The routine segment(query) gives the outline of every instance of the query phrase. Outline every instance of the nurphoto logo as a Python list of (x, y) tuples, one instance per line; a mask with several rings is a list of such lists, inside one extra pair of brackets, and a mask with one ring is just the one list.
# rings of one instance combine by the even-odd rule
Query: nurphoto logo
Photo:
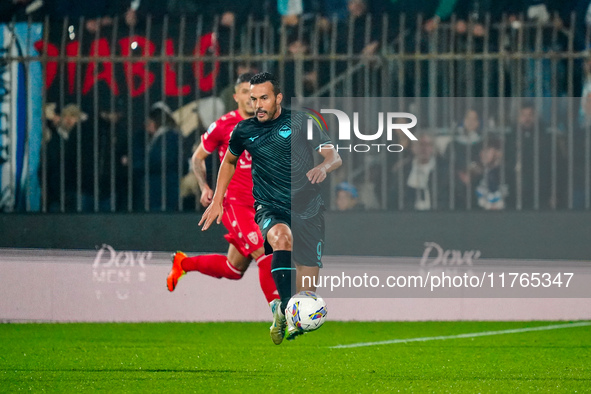
[[(328, 126), (326, 121), (322, 114), (331, 114), (336, 116), (338, 124), (338, 143), (331, 145), (338, 151), (360, 152), (363, 153), (374, 151), (379, 152), (383, 150), (395, 153), (400, 152), (404, 149), (402, 145), (395, 143), (359, 143), (355, 144), (347, 143), (355, 139), (363, 141), (377, 141), (381, 139), (385, 131), (387, 142), (392, 141), (394, 136), (394, 130), (401, 130), (410, 140), (415, 141), (417, 140), (416, 136), (409, 130), (418, 124), (416, 116), (410, 113), (402, 112), (379, 112), (377, 131), (372, 133), (362, 132), (359, 126), (359, 112), (353, 112), (353, 119), (352, 126), (349, 115), (343, 111), (336, 109), (320, 109), (320, 112), (306, 107), (309, 116), (307, 124), (307, 137), (309, 141), (313, 138), (314, 122), (322, 130), (328, 133)], [(400, 123), (400, 119), (407, 119), (411, 122)], [(351, 137), (353, 132), (354, 138)]]

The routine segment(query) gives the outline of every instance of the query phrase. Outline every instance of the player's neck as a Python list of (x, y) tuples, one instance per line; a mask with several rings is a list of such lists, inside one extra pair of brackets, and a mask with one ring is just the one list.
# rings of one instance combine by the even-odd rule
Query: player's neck
[(270, 120), (275, 120), (281, 115), (282, 111), (282, 107), (279, 105), (274, 117)]

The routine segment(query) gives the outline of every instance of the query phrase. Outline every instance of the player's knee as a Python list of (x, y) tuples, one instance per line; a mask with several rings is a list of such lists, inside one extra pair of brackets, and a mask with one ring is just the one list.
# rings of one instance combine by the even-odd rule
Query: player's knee
[(279, 232), (273, 236), (271, 242), (269, 242), (274, 250), (285, 250), (292, 251), (292, 239), (291, 234), (284, 232)]
[(280, 250), (292, 250), (292, 246), (291, 237), (290, 237), (286, 235), (280, 235), (277, 240), (275, 249)]

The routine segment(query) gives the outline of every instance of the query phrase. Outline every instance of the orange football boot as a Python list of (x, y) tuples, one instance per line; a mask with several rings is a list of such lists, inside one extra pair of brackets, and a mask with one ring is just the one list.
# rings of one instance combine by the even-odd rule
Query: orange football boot
[(172, 255), (172, 268), (167, 278), (167, 287), (170, 292), (174, 291), (177, 285), (178, 281), (186, 272), (182, 268), (181, 263), (183, 259), (187, 257), (187, 255), (180, 251), (178, 251)]

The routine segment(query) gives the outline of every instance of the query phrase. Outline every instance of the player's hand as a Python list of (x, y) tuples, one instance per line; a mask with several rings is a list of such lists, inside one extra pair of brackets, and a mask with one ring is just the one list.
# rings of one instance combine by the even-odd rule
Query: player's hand
[(208, 186), (205, 186), (202, 190), (200, 201), (200, 202), (202, 206), (207, 208), (211, 203), (213, 198), (213, 193), (212, 189)]
[(308, 171), (306, 175), (311, 183), (314, 184), (320, 183), (326, 179), (327, 175), (326, 170), (324, 165), (323, 165), (312, 168), (310, 171)]
[(222, 203), (213, 202), (206, 210), (198, 224), (200, 227), (203, 223), (202, 231), (206, 231), (215, 220), (217, 224), (220, 224), (222, 219), (223, 210)]

